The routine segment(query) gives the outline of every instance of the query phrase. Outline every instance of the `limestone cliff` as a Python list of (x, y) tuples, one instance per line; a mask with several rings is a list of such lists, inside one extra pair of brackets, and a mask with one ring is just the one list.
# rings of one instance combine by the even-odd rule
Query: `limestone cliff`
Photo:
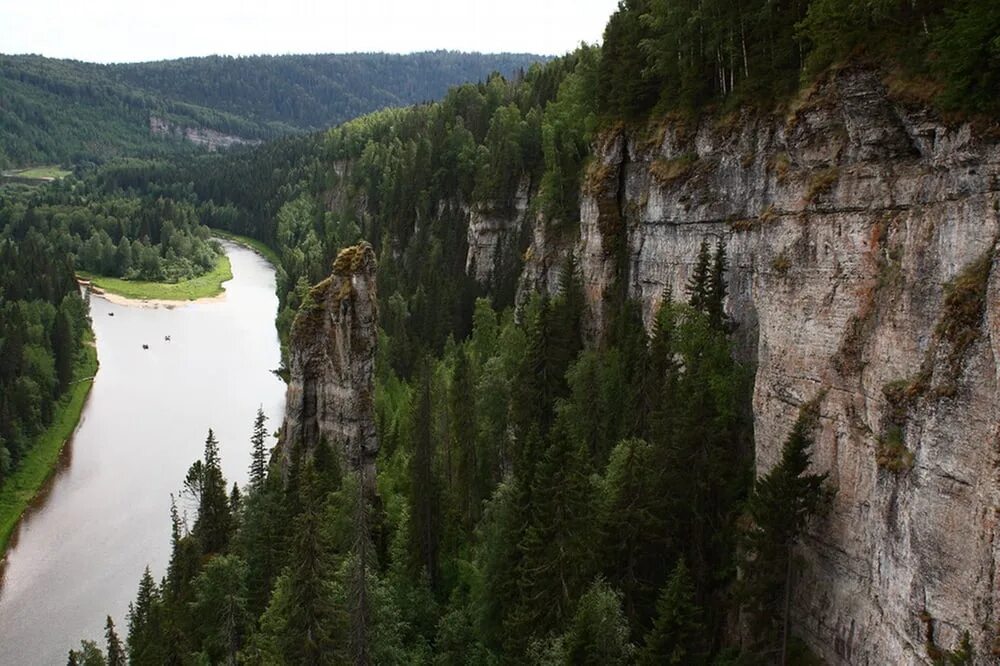
[(197, 146), (205, 148), (211, 152), (241, 145), (261, 145), (261, 140), (244, 138), (239, 136), (226, 134), (212, 129), (200, 127), (181, 126), (161, 117), (151, 115), (149, 119), (150, 133), (155, 136), (171, 137), (180, 140), (187, 141)]
[(801, 550), (807, 564), (795, 591), (796, 632), (831, 664), (929, 664), (928, 635), (939, 647), (954, 648), (964, 630), (971, 632), (978, 664), (994, 663), (1000, 650), (1000, 586), (995, 576), (1000, 557), (1000, 275), (995, 258), (1000, 222), (1000, 147), (967, 125), (948, 125), (923, 108), (895, 100), (875, 72), (853, 68), (833, 74), (802, 96), (786, 116), (745, 115), (691, 125), (669, 122), (645, 135), (618, 129), (602, 136), (582, 190), (580, 234), (573, 243), (548, 239), (544, 227), (536, 228), (521, 288), (553, 288), (561, 254), (577, 252), (592, 313), (588, 327), (594, 334), (601, 329), (603, 296), (616, 279), (625, 280), (629, 292), (642, 301), (648, 322), (668, 281), (679, 298), (702, 239), (725, 242), (730, 260), (728, 307), (747, 359), (757, 364), (754, 402), (758, 473), (775, 463), (801, 404), (824, 394), (813, 462), (838, 489), (831, 512), (810, 534)]
[(280, 456), (286, 467), (296, 451), (308, 457), (324, 439), (338, 453), (345, 468), (363, 472), (368, 483), (374, 483), (374, 462), (379, 446), (375, 428), (373, 400), (375, 355), (378, 336), (377, 321), (376, 262), (370, 244), (362, 243), (341, 251), (334, 263), (332, 275), (314, 287), (300, 309), (292, 326), (289, 364), (290, 376), (286, 397), (286, 415), (281, 434)]

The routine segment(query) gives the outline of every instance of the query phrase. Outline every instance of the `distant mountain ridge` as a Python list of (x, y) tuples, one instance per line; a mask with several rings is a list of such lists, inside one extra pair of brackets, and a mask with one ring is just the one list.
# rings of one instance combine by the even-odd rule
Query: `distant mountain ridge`
[[(547, 57), (528, 54), (488, 54), (436, 51), (403, 55), (376, 53), (230, 57), (214, 56), (142, 63), (106, 65), (32, 55), (0, 55), (0, 167), (52, 162), (73, 163), (104, 160), (120, 155), (158, 155), (246, 141), (257, 142), (296, 132), (320, 129), (384, 107), (406, 105), (441, 97), (452, 85), (485, 79), (494, 71), (510, 77)], [(207, 134), (229, 138), (197, 146), (185, 138)]]

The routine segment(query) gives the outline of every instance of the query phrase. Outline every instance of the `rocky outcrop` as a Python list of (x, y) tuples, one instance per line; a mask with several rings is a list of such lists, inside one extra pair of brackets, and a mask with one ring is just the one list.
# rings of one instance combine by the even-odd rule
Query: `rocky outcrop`
[(226, 134), (213, 129), (198, 127), (186, 127), (175, 124), (166, 119), (151, 114), (149, 121), (150, 133), (155, 136), (165, 136), (189, 142), (200, 147), (205, 148), (211, 152), (239, 145), (260, 145), (262, 141), (254, 139), (248, 139), (234, 135)]
[(519, 184), (512, 205), (502, 209), (486, 206), (474, 207), (469, 213), (467, 236), (468, 250), (465, 271), (482, 285), (493, 285), (498, 277), (511, 273), (511, 268), (518, 264), (523, 247), (522, 238), (530, 227), (529, 212), (531, 191), (529, 178), (524, 177)]
[(613, 131), (601, 138), (582, 193), (580, 234), (573, 242), (553, 242), (540, 227), (528, 252), (522, 286), (554, 288), (558, 253), (577, 252), (591, 309), (589, 329), (594, 336), (603, 328), (602, 298), (616, 280), (624, 280), (630, 294), (642, 301), (648, 322), (668, 283), (679, 298), (702, 240), (724, 242), (730, 259), (729, 306), (746, 360), (757, 364), (754, 402), (758, 473), (774, 464), (802, 404), (823, 394), (813, 463), (838, 489), (830, 513), (813, 530), (800, 550), (807, 564), (795, 590), (795, 631), (831, 664), (929, 664), (928, 635), (939, 648), (954, 648), (965, 630), (971, 633), (977, 664), (993, 663), (1000, 651), (1000, 531), (1000, 273), (995, 256), (1000, 225), (1000, 146), (966, 125), (949, 126), (924, 109), (894, 101), (876, 73), (861, 68), (837, 72), (806, 93), (785, 116), (741, 115), (691, 126), (673, 122), (645, 132)]
[(377, 327), (376, 261), (372, 247), (365, 243), (342, 250), (334, 262), (332, 275), (314, 287), (300, 309), (292, 326), (289, 364), (290, 376), (286, 397), (286, 415), (281, 434), (280, 456), (285, 469), (296, 455), (308, 458), (324, 440), (339, 455), (344, 468), (361, 472), (367, 484), (374, 484), (374, 463), (379, 446), (375, 428), (373, 399), (375, 355), (378, 336)]

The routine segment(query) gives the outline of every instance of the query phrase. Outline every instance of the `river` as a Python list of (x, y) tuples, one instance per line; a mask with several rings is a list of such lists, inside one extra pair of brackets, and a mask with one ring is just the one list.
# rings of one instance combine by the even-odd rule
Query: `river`
[(93, 639), (103, 647), (105, 616), (111, 615), (123, 640), (127, 630), (125, 616), (145, 566), (149, 565), (156, 580), (164, 575), (170, 552), (170, 493), (177, 494), (189, 465), (202, 454), (208, 428), (215, 429), (227, 482), (246, 483), (252, 421), (260, 404), (269, 418), (269, 431), (277, 430), (284, 410), (284, 383), (270, 371), (279, 366), (280, 352), (274, 322), (277, 306), (274, 269), (262, 257), (243, 247), (225, 241), (234, 276), (221, 299), (166, 307), (118, 305), (95, 295), (90, 301), (100, 366), (77, 429), (49, 485), (26, 514), (12, 540), (4, 570), (0, 571), (0, 664), (15, 666), (63, 666), (70, 648), (78, 648), (81, 639)]

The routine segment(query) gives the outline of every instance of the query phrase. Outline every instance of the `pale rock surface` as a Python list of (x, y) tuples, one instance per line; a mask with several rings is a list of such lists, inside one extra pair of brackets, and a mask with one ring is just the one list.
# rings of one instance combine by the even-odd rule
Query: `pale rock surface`
[(166, 119), (151, 114), (149, 121), (150, 133), (154, 135), (167, 136), (186, 141), (198, 146), (203, 147), (211, 152), (239, 145), (260, 145), (262, 141), (255, 139), (247, 139), (239, 136), (226, 134), (209, 128), (180, 126)]
[[(537, 227), (522, 277), (522, 290), (555, 288), (562, 254), (577, 253), (591, 313), (587, 330), (598, 336), (603, 323), (602, 300), (616, 273), (611, 233), (623, 234), (629, 294), (641, 300), (648, 324), (668, 283), (679, 300), (703, 239), (724, 241), (730, 262), (728, 311), (735, 323), (742, 358), (756, 364), (754, 403), (758, 474), (773, 466), (802, 404), (824, 394), (813, 459), (837, 490), (829, 515), (815, 525), (800, 551), (807, 564), (794, 592), (795, 631), (829, 664), (931, 664), (925, 644), (929, 621), (937, 645), (953, 650), (963, 631), (971, 632), (977, 664), (995, 664), (1000, 644), (1000, 586), (995, 575), (1000, 556), (1000, 272), (995, 259), (990, 268), (984, 320), (975, 342), (959, 362), (954, 396), (938, 389), (949, 386), (948, 346), (936, 333), (948, 284), (968, 266), (996, 249), (1000, 225), (1000, 145), (978, 137), (968, 125), (948, 126), (926, 111), (892, 100), (876, 73), (852, 68), (835, 74), (806, 94), (786, 117), (748, 115), (689, 127), (668, 124), (652, 138), (619, 131), (600, 138), (582, 196), (580, 234), (575, 243), (555, 242)], [(903, 441), (913, 456), (912, 467), (896, 472), (876, 464), (878, 444), (893, 423), (886, 385), (915, 378), (923, 367), (934, 370), (925, 389), (915, 397), (902, 424)]]
[(309, 299), (300, 309), (292, 326), (289, 364), (290, 376), (286, 397), (286, 414), (281, 433), (279, 450), (283, 467), (287, 469), (294, 455), (311, 456), (321, 441), (326, 441), (340, 457), (345, 469), (361, 472), (367, 484), (374, 484), (374, 465), (379, 446), (374, 420), (374, 369), (378, 335), (377, 322), (376, 260), (370, 244), (364, 243), (341, 251), (334, 263), (333, 274), (311, 290)]

